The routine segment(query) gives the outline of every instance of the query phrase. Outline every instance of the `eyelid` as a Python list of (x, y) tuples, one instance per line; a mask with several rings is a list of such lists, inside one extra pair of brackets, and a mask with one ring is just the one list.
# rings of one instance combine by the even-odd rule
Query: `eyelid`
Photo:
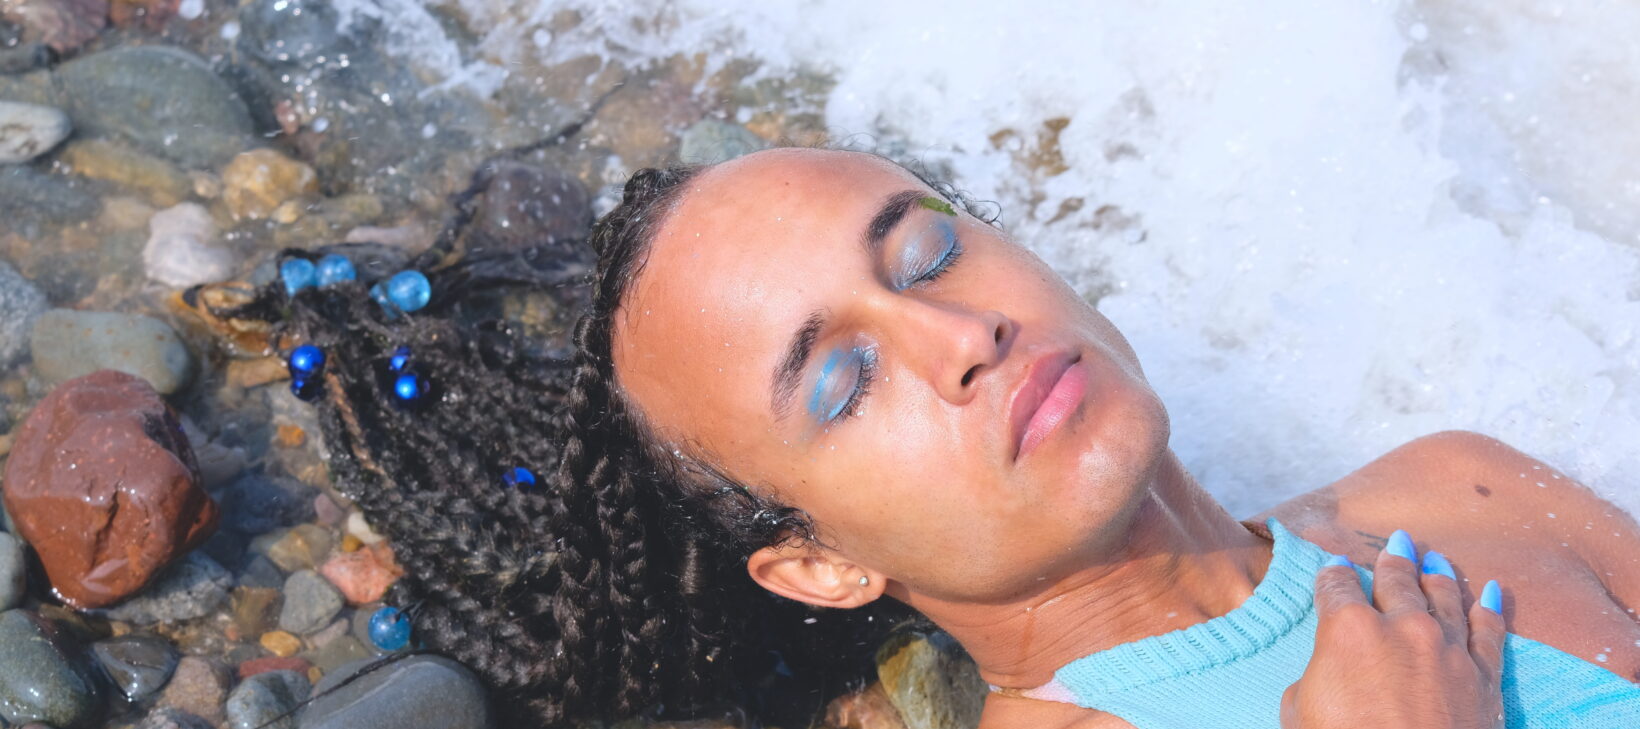
[[(940, 216), (906, 237), (900, 250), (894, 268), (890, 273), (890, 283), (895, 290), (906, 290), (938, 273), (954, 257), (960, 246), (954, 222), (944, 216)], [(931, 246), (924, 242), (931, 235), (938, 236)]]

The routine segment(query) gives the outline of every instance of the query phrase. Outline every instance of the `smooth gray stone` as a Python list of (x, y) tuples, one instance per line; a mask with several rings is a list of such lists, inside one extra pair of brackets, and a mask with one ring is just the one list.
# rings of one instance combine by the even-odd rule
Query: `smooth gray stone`
[(340, 688), (341, 681), (370, 665), (367, 660), (345, 666), (325, 676), (315, 688), (316, 699), (300, 713), (300, 729), (397, 729), (401, 727), (437, 727), (441, 729), (487, 729), (493, 726), (486, 690), (478, 678), (462, 664), (440, 656), (416, 655), (377, 669)]
[(7, 532), (0, 532), (0, 611), (8, 610), (19, 605), (26, 591), (26, 561), (23, 546), (20, 540)]
[(285, 581), (283, 591), (284, 598), (278, 621), (280, 629), (299, 635), (310, 634), (328, 626), (340, 611), (343, 605), (343, 598), (339, 590), (320, 574), (311, 570), (301, 570), (290, 575)]
[(163, 707), (155, 710), (146, 716), (134, 729), (214, 729), (211, 723), (201, 718), (182, 710), (168, 707)]
[(182, 622), (204, 616), (221, 606), (235, 583), (231, 573), (202, 552), (194, 550), (164, 569), (155, 580), (135, 596), (111, 608), (85, 612), (139, 625)]
[(225, 709), (229, 729), (295, 729), (297, 725), (295, 713), (273, 721), (290, 711), (309, 697), (312, 688), (305, 676), (291, 670), (278, 670), (257, 674), (248, 678), (233, 690), (226, 701)]
[(322, 55), (333, 56), (339, 51), (355, 50), (352, 41), (341, 33), (341, 23), (337, 12), (330, 2), (311, 0), (255, 0), (240, 10), (241, 31), (236, 43), (240, 50), (272, 66), (309, 65)]
[(54, 77), (69, 99), (71, 115), (87, 134), (120, 137), (153, 154), (193, 168), (218, 168), (234, 155), (258, 144), (248, 110), (236, 92), (197, 55), (174, 46), (122, 46), (79, 58), (58, 67)]
[(42, 721), (60, 729), (88, 729), (96, 724), (102, 709), (101, 687), (94, 671), (83, 661), (83, 650), (65, 630), (37, 615), (23, 610), (11, 610), (0, 614), (0, 717), (14, 725)]
[(0, 100), (0, 164), (20, 164), (28, 162), (52, 149), (72, 132), (72, 125), (68, 116), (61, 110), (51, 107), (20, 102)]
[(131, 701), (140, 701), (157, 692), (169, 681), (178, 663), (179, 655), (175, 647), (165, 639), (150, 635), (126, 635), (97, 642), (92, 647), (93, 653), (117, 688)]
[(713, 119), (705, 119), (689, 127), (681, 136), (679, 152), (680, 161), (689, 164), (712, 164), (725, 161), (766, 148), (768, 143), (742, 126)]
[(171, 394), (186, 386), (194, 371), (193, 357), (176, 332), (165, 322), (146, 316), (120, 313), (53, 309), (39, 316), (31, 332), (30, 343), (36, 371), (43, 379), (54, 383), (83, 376), (102, 369), (114, 369), (145, 379), (161, 394)]
[(30, 331), (37, 318), (50, 308), (44, 293), (8, 263), (0, 260), (0, 369), (12, 366), (28, 349), (28, 340)]

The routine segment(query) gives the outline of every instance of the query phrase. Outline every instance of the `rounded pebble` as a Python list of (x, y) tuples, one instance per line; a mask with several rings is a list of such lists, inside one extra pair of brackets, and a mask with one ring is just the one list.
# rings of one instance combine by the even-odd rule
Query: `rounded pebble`
[(429, 302), (431, 295), (431, 286), (425, 275), (418, 271), (408, 270), (394, 274), (386, 283), (386, 293), (389, 300), (401, 311), (411, 312), (421, 309)]
[(372, 615), (369, 625), (369, 636), (374, 645), (384, 651), (397, 651), (408, 645), (411, 634), (411, 622), (408, 616), (402, 615), (398, 609), (393, 607), (382, 607)]
[(20, 604), (26, 589), (26, 562), (21, 542), (9, 533), (0, 532), (0, 611), (8, 610)]
[(343, 596), (326, 578), (311, 570), (303, 570), (294, 573), (287, 578), (284, 587), (284, 601), (278, 621), (280, 629), (296, 634), (312, 633), (327, 626), (343, 606)]
[(301, 649), (301, 641), (289, 632), (279, 630), (266, 632), (259, 638), (259, 644), (277, 657), (284, 658), (292, 656)]
[(317, 286), (324, 287), (343, 282), (355, 280), (357, 275), (354, 265), (347, 257), (339, 254), (328, 254), (320, 259), (317, 265)]
[(280, 266), (280, 275), (288, 295), (293, 296), (301, 290), (316, 285), (317, 279), (317, 273), (315, 264), (305, 259), (297, 258), (292, 258), (283, 262)]
[(297, 723), (293, 710), (310, 695), (312, 687), (304, 674), (288, 670), (275, 670), (250, 676), (231, 692), (225, 706), (230, 729), (296, 729)]
[(102, 641), (93, 645), (93, 653), (121, 693), (133, 701), (140, 701), (157, 692), (169, 681), (178, 664), (179, 655), (170, 642), (158, 637), (149, 635), (127, 635)]

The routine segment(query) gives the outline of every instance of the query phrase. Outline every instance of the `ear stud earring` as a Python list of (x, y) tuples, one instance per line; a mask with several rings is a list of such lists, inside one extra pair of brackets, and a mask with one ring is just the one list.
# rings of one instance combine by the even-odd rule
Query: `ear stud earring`
[(869, 578), (866, 576), (861, 576), (859, 579), (859, 584), (862, 586), (867, 586), (869, 583)]

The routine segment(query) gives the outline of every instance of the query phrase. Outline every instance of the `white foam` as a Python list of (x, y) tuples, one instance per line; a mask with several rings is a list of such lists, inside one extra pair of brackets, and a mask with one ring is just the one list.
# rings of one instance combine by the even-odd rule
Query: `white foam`
[[(1554, 7), (1524, 0), (1328, 3), (1294, 0), (1228, 4), (1181, 0), (1118, 5), (1069, 1), (1011, 5), (941, 2), (687, 0), (636, 9), (588, 0), (510, 6), (500, 0), (454, 0), (498, 63), (527, 53), (551, 62), (590, 52), (629, 61), (706, 51), (715, 67), (733, 55), (762, 58), (766, 75), (808, 67), (836, 77), (824, 113), (836, 136), (863, 133), (904, 141), (926, 159), (947, 162), (964, 188), (1002, 203), (1008, 227), (1089, 295), (1131, 338), (1175, 418), (1174, 446), (1199, 477), (1236, 512), (1245, 514), (1338, 477), (1395, 445), (1435, 429), (1466, 428), (1493, 434), (1593, 485), (1632, 511), (1640, 511), (1640, 262), (1634, 245), (1640, 240), (1640, 130), (1631, 115), (1640, 107), (1640, 10), (1607, 2)], [(1070, 120), (1057, 137), (1066, 170), (1052, 175), (1017, 162), (1055, 117)], [(578, 28), (541, 34), (553, 14), (570, 7), (584, 16)], [(1048, 222), (1076, 198), (1082, 207)]]

